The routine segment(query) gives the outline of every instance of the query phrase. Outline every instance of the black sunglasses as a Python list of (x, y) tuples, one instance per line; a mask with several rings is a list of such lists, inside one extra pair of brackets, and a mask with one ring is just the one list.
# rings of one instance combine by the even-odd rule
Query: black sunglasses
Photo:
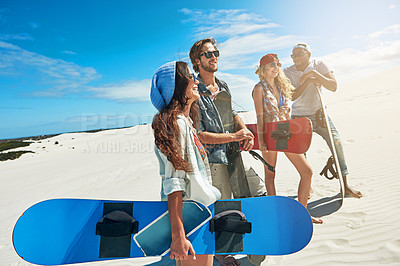
[(207, 59), (211, 58), (213, 55), (217, 58), (219, 57), (220, 53), (218, 50), (216, 50), (212, 52), (204, 52), (200, 54), (200, 57), (204, 55)]

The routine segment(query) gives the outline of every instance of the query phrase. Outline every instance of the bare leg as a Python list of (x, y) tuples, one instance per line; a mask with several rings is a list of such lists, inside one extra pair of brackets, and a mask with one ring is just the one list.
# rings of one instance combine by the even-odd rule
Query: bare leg
[[(305, 158), (304, 154), (284, 153), (287, 157), (292, 163), (293, 164), (300, 175), (300, 180), (298, 190), (298, 199), (301, 204), (305, 207), (307, 208), (307, 204), (308, 198), (310, 194), (311, 183), (311, 179), (313, 174), (312, 168), (311, 167)], [(321, 223), (323, 222), (320, 218), (316, 218), (312, 217), (311, 216), (313, 223)]]
[[(275, 173), (271, 171), (264, 165), (265, 180), (265, 184), (267, 192), (267, 195), (270, 196), (276, 195), (276, 190), (274, 180), (275, 182)], [(275, 167), (276, 166), (277, 158), (277, 152), (275, 151), (270, 151), (266, 152), (262, 152), (263, 159), (268, 163), (271, 165)]]
[(347, 182), (347, 176), (343, 176), (343, 178), (345, 189), (345, 194), (355, 198), (360, 198), (362, 197), (362, 193), (361, 192), (351, 188), (351, 186), (350, 188)]

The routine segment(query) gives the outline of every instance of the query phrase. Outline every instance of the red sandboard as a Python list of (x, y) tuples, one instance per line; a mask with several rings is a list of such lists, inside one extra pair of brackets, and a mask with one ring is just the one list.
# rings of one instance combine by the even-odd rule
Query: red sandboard
[[(268, 150), (295, 153), (301, 154), (307, 151), (311, 143), (312, 133), (313, 131), (311, 122), (308, 118), (304, 117), (290, 120), (275, 122), (266, 123), (264, 128), (265, 132), (264, 136), (267, 144)], [(258, 150), (259, 148), (257, 129), (257, 124), (246, 124), (247, 128), (255, 135), (253, 150)]]

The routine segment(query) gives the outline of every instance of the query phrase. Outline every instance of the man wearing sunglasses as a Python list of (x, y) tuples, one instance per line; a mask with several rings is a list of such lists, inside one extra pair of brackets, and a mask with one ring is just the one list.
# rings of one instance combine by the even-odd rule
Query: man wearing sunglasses
[[(312, 121), (314, 132), (322, 136), (329, 146), (329, 137), (328, 130), (320, 126), (317, 122), (317, 112), (321, 107), (319, 97), (315, 88), (320, 89), (323, 87), (333, 92), (337, 91), (337, 83), (332, 71), (328, 67), (325, 63), (311, 58), (311, 49), (306, 43), (299, 43), (293, 47), (291, 57), (295, 65), (282, 69), (296, 89), (292, 96), (293, 103), (292, 108), (292, 118), (307, 117)], [(362, 197), (362, 193), (349, 187), (347, 180), (348, 171), (344, 156), (343, 148), (337, 131), (329, 116), (328, 118), (330, 127), (342, 174), (345, 186), (345, 193), (350, 196), (358, 198)]]
[[(218, 69), (218, 61), (220, 53), (217, 49), (217, 42), (212, 38), (207, 38), (202, 40), (195, 42), (191, 48), (189, 55), (195, 72), (199, 73), (198, 77), (199, 83), (198, 88), (200, 95), (198, 102), (199, 110), (199, 130), (198, 135), (200, 139), (205, 145), (208, 152), (213, 186), (217, 187), (220, 191), (222, 196), (221, 199), (228, 199), (232, 198), (232, 192), (237, 195), (236, 189), (232, 189), (228, 167), (228, 157), (229, 143), (240, 142), (245, 150), (252, 149), (254, 142), (254, 135), (249, 131), (240, 117), (234, 110), (228, 110), (229, 114), (227, 113), (220, 114), (221, 109), (217, 99), (219, 95), (227, 96), (226, 101), (231, 102), (231, 94), (227, 83), (215, 77), (215, 73)], [(250, 194), (244, 197), (266, 195), (265, 187), (260, 178), (251, 167), (244, 165), (244, 169), (250, 189)], [(227, 133), (224, 129), (222, 122), (222, 116), (232, 115), (234, 120), (235, 128), (236, 132)], [(237, 265), (241, 264), (231, 256), (220, 255), (215, 257), (223, 266), (228, 265)]]

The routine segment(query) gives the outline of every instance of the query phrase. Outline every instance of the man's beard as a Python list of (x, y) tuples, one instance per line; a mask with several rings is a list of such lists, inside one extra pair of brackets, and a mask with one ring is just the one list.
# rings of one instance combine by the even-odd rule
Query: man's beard
[(212, 73), (216, 72), (218, 69), (218, 65), (217, 63), (215, 68), (210, 67), (208, 64), (203, 64), (201, 61), (201, 67), (206, 71)]
[(295, 64), (296, 69), (300, 71), (300, 70), (304, 70), (308, 65), (308, 62), (302, 62)]

